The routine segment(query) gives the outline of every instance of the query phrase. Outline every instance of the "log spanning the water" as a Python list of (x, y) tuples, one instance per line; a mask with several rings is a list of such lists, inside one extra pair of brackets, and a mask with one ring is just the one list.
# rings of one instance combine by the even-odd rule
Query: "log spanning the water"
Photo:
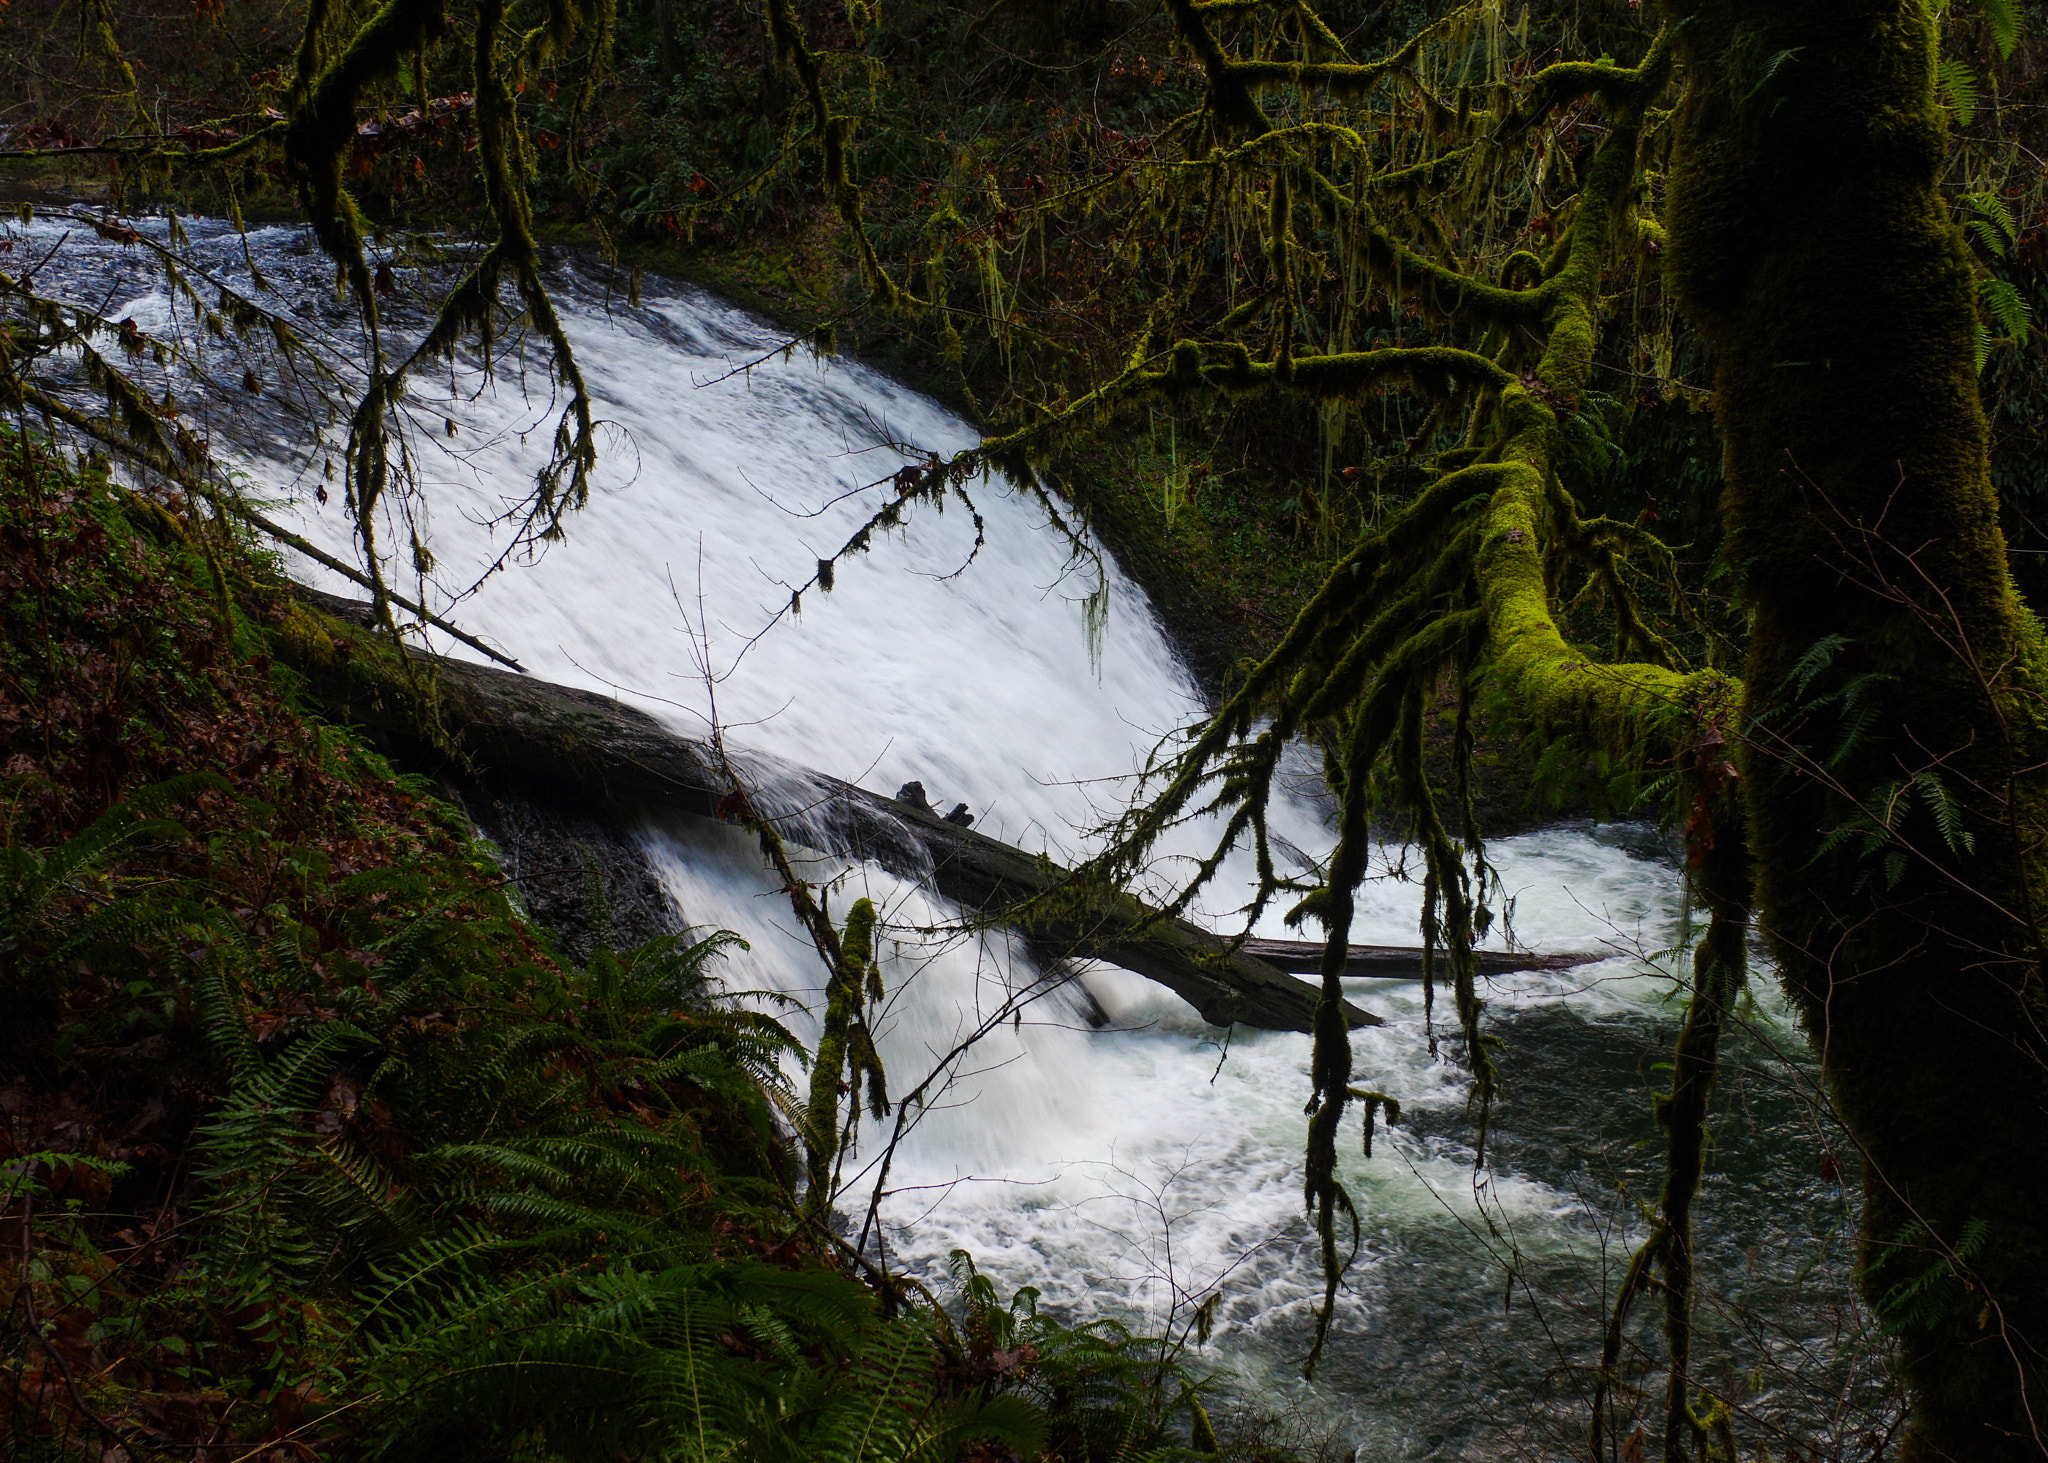
[[(927, 885), (984, 918), (1015, 925), (1040, 950), (1113, 963), (1164, 985), (1189, 1002), (1207, 1022), (1309, 1032), (1318, 993), (1312, 986), (1186, 921), (1148, 919), (1154, 912), (1130, 894), (1081, 884), (1069, 870), (929, 812), (818, 773), (735, 751), (729, 757), (755, 806), (797, 844), (874, 862)], [(717, 818), (731, 787), (711, 746), (671, 731), (651, 716), (610, 697), (509, 672), (419, 653), (417, 659), (437, 674), (441, 723), (489, 779), (557, 788), (583, 800), (627, 809), (649, 805)], [(339, 718), (403, 738), (414, 757), (433, 755), (419, 740), (420, 722), (399, 696), (365, 694), (358, 680), (310, 668), (309, 684)], [(368, 606), (303, 590), (304, 599), (336, 619), (363, 625)], [(1381, 1018), (1346, 1002), (1346, 1018), (1353, 1027), (1382, 1024)], [(1018, 915), (1018, 905), (1048, 895), (1038, 908)]]
[[(1350, 945), (1344, 973), (1347, 977), (1411, 979), (1423, 975), (1423, 952), (1420, 948), (1370, 945)], [(1475, 952), (1477, 972), (1488, 976), (1531, 971), (1563, 971), (1606, 958), (1603, 954), (1480, 951)], [(1314, 973), (1320, 971), (1324, 945), (1320, 942), (1254, 938), (1244, 941), (1243, 951), (1287, 972)], [(1448, 974), (1448, 957), (1438, 956), (1437, 970)]]

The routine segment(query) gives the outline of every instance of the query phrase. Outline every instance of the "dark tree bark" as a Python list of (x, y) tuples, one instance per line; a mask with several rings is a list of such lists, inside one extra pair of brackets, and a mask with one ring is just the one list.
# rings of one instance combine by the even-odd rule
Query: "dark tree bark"
[(2041, 1458), (2048, 1415), (2038, 1348), (2048, 1344), (2048, 1238), (2040, 1214), (2048, 1161), (2048, 1079), (2036, 907), (2042, 876), (2042, 633), (2008, 577), (1973, 362), (1974, 293), (1968, 256), (1936, 182), (1946, 149), (1933, 14), (1917, 0), (1681, 0), (1669, 6), (1687, 86), (1672, 169), (1671, 256), (1686, 307), (1715, 350), (1730, 554), (1755, 615), (1747, 668), (1746, 789), (1761, 924), (1824, 1064), (1826, 1083), (1864, 1157), (1863, 1288), (1900, 1343), (1914, 1405), (1905, 1460)]
[(663, 72), (673, 79), (684, 67), (675, 14), (675, 0), (652, 0), (657, 26), (659, 51)]

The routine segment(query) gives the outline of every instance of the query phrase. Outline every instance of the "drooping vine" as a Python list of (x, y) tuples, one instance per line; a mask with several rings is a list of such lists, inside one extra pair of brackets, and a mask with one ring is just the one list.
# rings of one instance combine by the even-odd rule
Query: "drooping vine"
[[(254, 321), (268, 322), (281, 363), (311, 370), (313, 390), (344, 425), (344, 489), (362, 551), (362, 570), (382, 618), (391, 604), (413, 605), (388, 587), (378, 516), (393, 490), (416, 492), (411, 456), (397, 425), (408, 380), (421, 366), (473, 348), (492, 367), (506, 322), (515, 317), (536, 336), (564, 400), (527, 501), (513, 513), (520, 543), (559, 536), (564, 517), (585, 502), (598, 453), (593, 401), (544, 279), (527, 189), (536, 165), (517, 95), (529, 71), (583, 53), (570, 113), (580, 118), (607, 63), (616, 15), (612, 0), (585, 7), (556, 0), (481, 0), (465, 14), (441, 0), (318, 0), (306, 9), (290, 73), (281, 84), (282, 111), (199, 123), (166, 138), (144, 123), (95, 147), (139, 185), (165, 177), (234, 189), (235, 178), (260, 165), (280, 168), (322, 253), (331, 260), (364, 328), (365, 359), (340, 373), (318, 358), (281, 317), (218, 282), (219, 305), (192, 296), (196, 315), (211, 322), (225, 317), (240, 334)], [(388, 257), (373, 259), (367, 221), (348, 183), (363, 139), (364, 114), (380, 107), (383, 87), (403, 75), (423, 89), (428, 56), (451, 41), (469, 62), (468, 94), (435, 105), (471, 129), (489, 242), (466, 273), (442, 295), (419, 342), (394, 353), (383, 302), (393, 288)], [(180, 448), (176, 412), (115, 381), (119, 367), (95, 376), (112, 409), (89, 436), (107, 450), (156, 471), (170, 461), (192, 470), (201, 458)], [(98, 330), (77, 307), (38, 296), (30, 279), (0, 281), (0, 300), (44, 323), (43, 337), (23, 350), (1, 345), (9, 395), (26, 402), (55, 398), (34, 367), (63, 333)], [(94, 220), (102, 234), (155, 248), (172, 291), (190, 295), (191, 261), (123, 223)], [(81, 0), (84, 29), (125, 69), (100, 0)], [(26, 161), (61, 160), (72, 149), (59, 147), (14, 154)], [(581, 145), (572, 126), (572, 173)]]
[(1746, 984), (1752, 877), (1729, 743), (1718, 726), (1708, 725), (1686, 757), (1681, 785), (1690, 789), (1691, 810), (1686, 829), (1689, 894), (1708, 916), (1706, 932), (1691, 954), (1691, 990), (1684, 1021), (1673, 1049), (1671, 1087), (1656, 1099), (1655, 1112), (1666, 1141), (1664, 1182), (1651, 1229), (1624, 1269), (1605, 1327), (1590, 1414), (1588, 1457), (1607, 1458), (1608, 1400), (1619, 1385), (1626, 1327), (1635, 1304), (1654, 1286), (1662, 1289), (1667, 1366), (1663, 1444), (1666, 1459), (1693, 1457), (1707, 1438), (1708, 1424), (1696, 1406), (1691, 1370), (1694, 1286), (1693, 1206), (1705, 1171), (1710, 1100), (1719, 1075), (1720, 1045)]
[[(890, 1111), (885, 1072), (865, 1013), (879, 1005), (885, 995), (876, 948), (877, 914), (870, 899), (860, 898), (848, 911), (826, 989), (822, 1030), (812, 1061), (809, 1120), (814, 1140), (807, 1154), (807, 1211), (822, 1219), (830, 1210), (837, 1161), (846, 1146), (841, 1134), (840, 1094), (843, 1088), (851, 1097), (845, 1120), (849, 1127), (857, 1120), (865, 1086), (865, 1106), (878, 1121)], [(819, 917), (829, 924), (829, 915), (821, 904)]]
[[(814, 1226), (827, 1230), (840, 1162), (863, 1106), (879, 1121), (891, 1111), (887, 1077), (869, 1020), (885, 998), (877, 945), (878, 912), (866, 897), (855, 900), (842, 926), (834, 927), (825, 896), (801, 876), (773, 819), (755, 806), (730, 763), (723, 760), (722, 740), (714, 739), (730, 789), (719, 805), (719, 815), (751, 831), (826, 971), (818, 1043), (810, 1058), (810, 1084), (799, 1132), (806, 1156), (803, 1216)], [(852, 1099), (842, 1110), (842, 1093)]]

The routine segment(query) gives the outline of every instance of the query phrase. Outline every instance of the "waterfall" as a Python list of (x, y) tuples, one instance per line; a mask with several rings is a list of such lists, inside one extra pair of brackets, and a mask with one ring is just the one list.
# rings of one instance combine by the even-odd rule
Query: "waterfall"
[[(881, 1209), (889, 1263), (932, 1278), (959, 1246), (1006, 1288), (1029, 1283), (1066, 1310), (1168, 1326), (1220, 1288), (1215, 1360), (1236, 1368), (1270, 1409), (1294, 1410), (1375, 1458), (1467, 1456), (1539, 1435), (1577, 1404), (1557, 1369), (1589, 1356), (1601, 1270), (1617, 1265), (1638, 1222), (1633, 1198), (1616, 1198), (1612, 1171), (1653, 1185), (1646, 1095), (1668, 1030), (1682, 879), (1651, 838), (1579, 824), (1504, 840), (1494, 849), (1525, 946), (1612, 951), (1598, 965), (1494, 981), (1489, 1019), (1512, 1034), (1494, 1168), (1472, 1173), (1464, 1075), (1452, 1043), (1432, 1043), (1413, 983), (1356, 981), (1353, 998), (1390, 1019), (1354, 1038), (1359, 1079), (1400, 1099), (1406, 1121), (1342, 1160), (1364, 1227), (1328, 1361), (1313, 1388), (1295, 1375), (1321, 1282), (1298, 1195), (1308, 1041), (1296, 1034), (1214, 1030), (1166, 991), (1115, 969), (1090, 969), (984, 1037), (922, 1112), (896, 1156)], [(654, 287), (633, 306), (566, 266), (559, 281), (564, 319), (608, 427), (598, 485), (561, 540), (470, 585), (508, 546), (503, 518), (542, 461), (552, 421), (544, 377), (463, 368), (419, 379), (405, 403), (426, 498), (417, 523), (388, 522), (387, 543), (418, 533), (433, 555), (427, 598), (547, 679), (613, 694), (696, 737), (715, 719), (732, 745), (887, 792), (913, 778), (996, 837), (1067, 860), (1084, 851), (1159, 738), (1199, 714), (1199, 697), (1136, 587), (1106, 558), (1077, 557), (1034, 500), (996, 479), (969, 488), (981, 523), (960, 507), (920, 509), (790, 614), (788, 597), (879, 503), (906, 447), (948, 454), (975, 434), (939, 406), (859, 364), (783, 351), (775, 329), (693, 289)], [(959, 914), (910, 879), (826, 858), (807, 866), (840, 911), (864, 893), (885, 913), (883, 1053), (895, 1092), (906, 1090), (1004, 999), (1046, 974), (998, 935), (944, 935)], [(687, 919), (748, 938), (721, 966), (728, 988), (814, 1001), (822, 972), (748, 839), (733, 829), (677, 816), (638, 830)], [(339, 493), (320, 501), (324, 456), (309, 419), (268, 406), (202, 423), (238, 448), (255, 485), (300, 532), (340, 556), (353, 552)], [(1737, 1274), (1742, 1238), (1779, 1204), (1832, 1234), (1846, 1221), (1841, 1195), (1811, 1179), (1811, 1136), (1783, 1100), (1729, 1151), (1775, 1185), (1719, 1243)], [(325, 267), (287, 229), (258, 230), (245, 246), (221, 225), (192, 224), (195, 254), (247, 288), (253, 261), (314, 329), (335, 329)], [(66, 266), (151, 334), (176, 334), (180, 313), (141, 261), (89, 240)], [(1354, 939), (1413, 944), (1419, 894), (1384, 866), (1360, 893)], [(1315, 855), (1329, 843), (1312, 800), (1279, 795), (1275, 831)], [(849, 1208), (864, 1205), (887, 1129), (866, 1123), (849, 1170)], [(1237, 867), (1202, 910), (1221, 929), (1247, 890)], [(1085, 601), (1105, 574), (1109, 618), (1091, 648)], [(292, 564), (311, 584), (345, 593), (354, 587), (316, 566)], [(1170, 861), (1201, 849), (1198, 827), (1165, 850)]]

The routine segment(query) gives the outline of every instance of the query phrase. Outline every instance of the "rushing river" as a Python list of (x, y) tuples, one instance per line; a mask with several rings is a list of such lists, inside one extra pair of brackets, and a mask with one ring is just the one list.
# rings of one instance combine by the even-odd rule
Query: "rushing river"
[[(1369, 1460), (1577, 1456), (1604, 1303), (1651, 1202), (1662, 1167), (1648, 1105), (1677, 1015), (1681, 872), (1651, 829), (1565, 825), (1499, 842), (1515, 935), (1525, 948), (1603, 952), (1599, 962), (1567, 972), (1497, 979), (1488, 1019), (1505, 1040), (1505, 1095), (1488, 1167), (1475, 1174), (1464, 1075), (1454, 1043), (1431, 1050), (1417, 986), (1356, 982), (1355, 999), (1389, 1019), (1354, 1038), (1358, 1080), (1399, 1098), (1405, 1120), (1376, 1138), (1372, 1158), (1353, 1130), (1341, 1172), (1363, 1219), (1329, 1354), (1312, 1384), (1298, 1376), (1320, 1290), (1314, 1244), (1299, 1216), (1307, 1038), (1211, 1027), (1165, 990), (1109, 967), (1042, 995), (949, 1070), (896, 1155), (880, 1210), (889, 1263), (932, 1277), (965, 1248), (1005, 1287), (1034, 1283), (1065, 1311), (1177, 1328), (1220, 1290), (1216, 1337), (1201, 1357), (1232, 1369), (1243, 1413)], [(788, 592), (879, 503), (903, 456), (887, 442), (945, 452), (970, 444), (973, 430), (931, 402), (856, 364), (777, 354), (766, 324), (689, 289), (650, 287), (638, 306), (565, 267), (558, 274), (565, 319), (606, 421), (607, 454), (589, 505), (568, 522), (568, 538), (472, 584), (508, 547), (503, 516), (526, 489), (552, 427), (544, 374), (429, 372), (405, 411), (427, 496), (417, 523), (388, 525), (388, 543), (416, 532), (433, 551), (425, 594), (549, 680), (610, 692), (700, 736), (714, 719), (741, 749), (887, 791), (921, 779), (935, 802), (967, 803), (978, 828), (1062, 858), (1086, 849), (1146, 752), (1201, 710), (1142, 593), (1108, 563), (1076, 562), (1037, 504), (997, 481), (972, 489), (987, 543), (968, 564), (976, 530), (960, 507), (921, 511), (789, 616)], [(1723, 1089), (1721, 1130), (1702, 1206), (1705, 1377), (1741, 1400), (1747, 1432), (1781, 1450), (1780, 1426), (1827, 1456), (1865, 1456), (1888, 1403), (1859, 1352), (1860, 1319), (1847, 1297), (1849, 1202), (1826, 1155), (1841, 1146), (1814, 1102), (1795, 1036), (1763, 981)], [(927, 934), (959, 915), (913, 880), (821, 859), (814, 877), (833, 881), (834, 906), (871, 894), (889, 922), (881, 1033), (893, 1089), (904, 1091), (1016, 992), (1045, 993), (1044, 973), (1000, 941)], [(681, 817), (640, 830), (677, 904), (693, 925), (740, 930), (752, 944), (724, 962), (730, 988), (812, 999), (820, 973), (749, 843), (732, 830)], [(337, 494), (317, 494), (328, 454), (287, 390), (213, 409), (187, 384), (187, 422), (231, 444), (261, 493), (306, 536), (345, 557), (351, 534)], [(244, 243), (217, 225), (192, 225), (192, 254), (221, 277), (250, 290), (253, 266), (309, 335), (346, 360), (356, 339), (328, 270), (287, 230), (259, 230)], [(189, 335), (190, 309), (174, 303), (139, 252), (74, 237), (42, 273), (61, 288), (158, 337)], [(1388, 870), (1361, 892), (1354, 939), (1414, 943), (1418, 892)], [(1328, 846), (1308, 790), (1274, 810), (1277, 832), (1312, 854)], [(1084, 600), (1106, 572), (1109, 616), (1092, 654)], [(1243, 896), (1241, 868), (1205, 910), (1220, 929)], [(848, 1210), (858, 1217), (874, 1184), (872, 1166), (850, 1173)], [(869, 1124), (854, 1165), (871, 1164), (887, 1134)], [(16, 230), (46, 249), (63, 230), (47, 222)], [(309, 583), (353, 593), (335, 575), (294, 563)], [(232, 386), (240, 367), (217, 354), (202, 368)], [(1200, 852), (1199, 828), (1168, 855)]]

